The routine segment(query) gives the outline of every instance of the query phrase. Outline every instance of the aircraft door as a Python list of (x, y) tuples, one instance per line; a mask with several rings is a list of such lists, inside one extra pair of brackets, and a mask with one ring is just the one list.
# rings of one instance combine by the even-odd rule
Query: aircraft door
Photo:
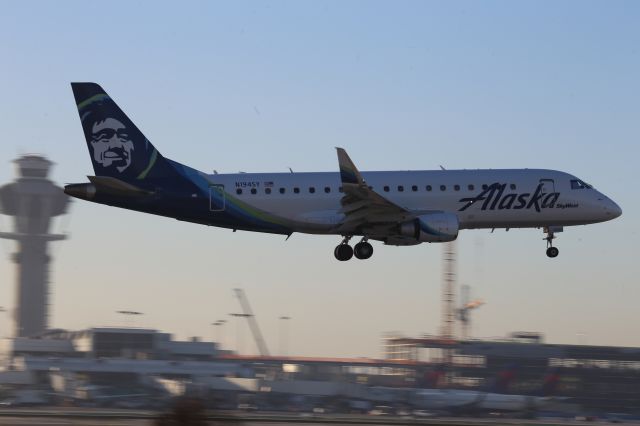
[(226, 200), (224, 188), (224, 185), (218, 184), (214, 184), (209, 186), (209, 210), (213, 212), (217, 212), (224, 211), (226, 204)]
[(542, 185), (542, 194), (546, 194), (555, 193), (555, 183), (553, 179), (540, 179), (540, 185)]

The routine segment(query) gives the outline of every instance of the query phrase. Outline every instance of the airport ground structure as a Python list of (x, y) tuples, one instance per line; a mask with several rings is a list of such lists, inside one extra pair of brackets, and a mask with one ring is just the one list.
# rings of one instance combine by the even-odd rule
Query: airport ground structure
[(477, 389), (488, 385), (505, 370), (512, 370), (514, 376), (508, 392), (512, 394), (534, 395), (541, 388), (544, 378), (552, 372), (557, 375), (558, 384), (552, 392), (555, 397), (565, 397), (587, 409), (600, 412), (640, 413), (640, 347), (626, 347), (544, 343), (543, 335), (536, 333), (521, 333), (515, 332), (508, 338), (490, 341), (477, 339), (463, 340), (450, 340), (432, 336), (416, 338), (388, 335), (383, 340), (384, 358), (391, 360), (405, 360), (410, 362), (436, 364), (444, 366), (446, 386), (461, 389)]
[[(106, 327), (77, 331), (51, 330), (38, 336), (4, 339), (2, 350), (5, 365), (0, 372), (0, 399), (33, 404), (151, 408), (161, 406), (175, 396), (195, 395), (206, 400), (211, 408), (275, 411), (309, 411), (320, 408), (336, 412), (369, 412), (377, 406), (410, 407), (409, 396), (413, 390), (435, 387), (483, 391), (506, 366), (518, 366), (507, 393), (519, 395), (535, 395), (550, 367), (558, 373), (558, 385), (554, 397), (569, 401), (563, 409), (573, 413), (623, 413), (640, 416), (640, 348), (545, 344), (537, 337), (517, 337), (500, 341), (457, 341), (426, 337), (417, 339), (396, 336), (384, 338), (385, 357), (379, 359), (361, 358), (352, 359), (240, 355), (220, 350), (216, 343), (197, 340), (175, 341), (170, 334), (151, 329)], [(430, 380), (435, 371), (444, 371), (444, 380), (437, 383)]]
[[(552, 396), (566, 402), (549, 408), (564, 413), (624, 413), (640, 417), (640, 348), (547, 344), (535, 333), (517, 333), (505, 340), (454, 339), (452, 329), (455, 319), (453, 297), (454, 256), (452, 250), (446, 250), (444, 325), (444, 338), (425, 336), (418, 338), (390, 335), (383, 338), (383, 355), (379, 358), (321, 358), (286, 356), (248, 356), (221, 350), (218, 343), (198, 340), (178, 341), (167, 333), (152, 329), (106, 327), (75, 331), (51, 329), (48, 320), (50, 283), (49, 278), (50, 257), (47, 246), (52, 242), (66, 239), (66, 234), (54, 232), (53, 220), (67, 212), (68, 199), (56, 185), (47, 178), (52, 163), (41, 156), (27, 155), (16, 159), (18, 175), (15, 181), (0, 187), (0, 213), (12, 217), (12, 229), (0, 233), (0, 238), (15, 240), (17, 249), (12, 258), (16, 269), (13, 337), (0, 341), (0, 406), (43, 405), (136, 408), (161, 408), (177, 396), (194, 396), (205, 401), (209, 408), (260, 411), (366, 413), (406, 412), (421, 409), (412, 396), (426, 389), (477, 391), (476, 405), (483, 401), (496, 378), (508, 378), (509, 385), (497, 391), (501, 394), (536, 397), (550, 371), (557, 376)], [(245, 314), (234, 314), (248, 318), (257, 332), (257, 325), (244, 295), (238, 294)], [(259, 331), (256, 338), (262, 354), (269, 354)]]

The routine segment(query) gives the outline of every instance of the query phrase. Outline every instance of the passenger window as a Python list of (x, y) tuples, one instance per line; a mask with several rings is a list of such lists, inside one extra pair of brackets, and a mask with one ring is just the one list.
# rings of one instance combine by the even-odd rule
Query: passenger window
[(383, 189), (385, 192), (389, 192), (389, 188), (390, 190), (389, 186), (384, 186)]
[(258, 191), (254, 188), (252, 188), (250, 192), (255, 195), (257, 192)]
[(340, 186), (339, 185), (338, 190), (341, 194), (342, 193), (344, 192), (343, 188), (344, 187)]
[(432, 187), (431, 185), (427, 185), (426, 188), (427, 191), (432, 191)]
[(510, 189), (512, 190), (516, 190), (516, 185), (512, 183), (511, 185), (510, 183)]
[(293, 187), (295, 188), (293, 190), (295, 194), (297, 194), (301, 191), (300, 190), (298, 187)]
[(398, 192), (402, 192), (404, 191), (404, 187), (401, 185), (400, 184), (397, 188)]
[(484, 184), (483, 183), (482, 188), (483, 190), (487, 190), (488, 189), (488, 185)]
[(271, 188), (265, 188), (265, 193), (267, 194), (271, 194), (272, 191)]
[(469, 184), (468, 186), (468, 190), (472, 191), (474, 190), (474, 186), (473, 184)]
[(459, 191), (460, 189), (460, 185), (454, 185), (454, 189), (455, 191)]
[(236, 189), (236, 191), (237, 195), (241, 195), (242, 194), (242, 190), (243, 189), (240, 188)]
[(286, 191), (284, 187), (283, 187), (279, 188), (280, 195), (281, 194), (285, 194), (285, 190)]
[(445, 185), (441, 185), (440, 188), (441, 191), (446, 191), (446, 187)]
[(311, 194), (315, 193), (315, 188), (313, 187), (309, 187), (309, 193), (313, 193)]
[(330, 187), (325, 187), (324, 190), (325, 193), (330, 193), (331, 190)]

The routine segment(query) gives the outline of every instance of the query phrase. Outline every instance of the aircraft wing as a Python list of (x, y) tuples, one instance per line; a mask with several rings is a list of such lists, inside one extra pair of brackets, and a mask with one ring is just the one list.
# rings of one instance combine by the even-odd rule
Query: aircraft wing
[(398, 223), (415, 217), (415, 212), (411, 212), (380, 195), (367, 185), (362, 176), (346, 152), (343, 148), (336, 148), (337, 152), (341, 179), (344, 195), (341, 200), (342, 207), (341, 212), (345, 214), (345, 219), (338, 227), (338, 231), (350, 232), (363, 227)]

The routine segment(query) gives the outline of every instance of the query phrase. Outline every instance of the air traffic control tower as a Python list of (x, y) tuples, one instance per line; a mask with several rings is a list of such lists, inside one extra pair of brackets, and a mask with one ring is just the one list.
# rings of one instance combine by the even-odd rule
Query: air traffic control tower
[(66, 235), (50, 233), (52, 218), (64, 214), (69, 200), (62, 189), (47, 178), (52, 163), (44, 157), (37, 155), (26, 155), (14, 160), (18, 175), (15, 181), (0, 187), (0, 213), (13, 217), (12, 232), (0, 232), (0, 238), (15, 240), (17, 249), (12, 258), (16, 265), (16, 303), (14, 309), (15, 328), (14, 335), (20, 337), (37, 335), (45, 331), (48, 327), (49, 267), (50, 257), (47, 252), (48, 242), (66, 239)]

